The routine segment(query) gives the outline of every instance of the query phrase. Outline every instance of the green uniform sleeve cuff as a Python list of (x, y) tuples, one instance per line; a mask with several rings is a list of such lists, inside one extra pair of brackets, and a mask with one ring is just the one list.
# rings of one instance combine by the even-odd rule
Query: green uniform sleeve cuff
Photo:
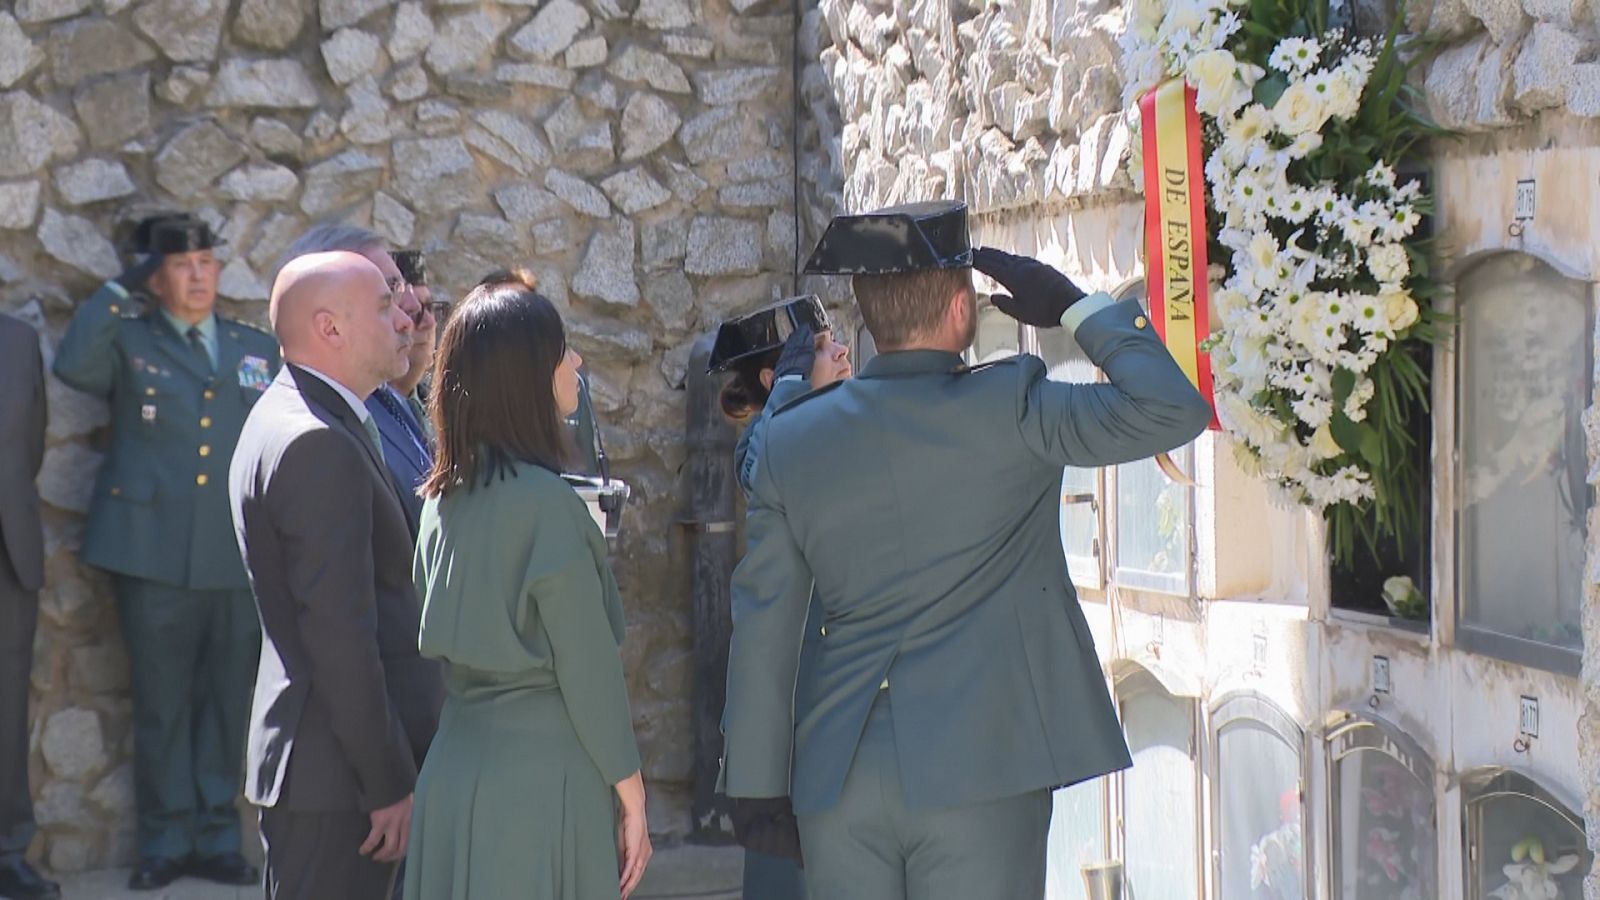
[(1071, 305), (1063, 314), (1060, 321), (1062, 327), (1075, 334), (1079, 326), (1090, 316), (1111, 306), (1115, 303), (1111, 296), (1105, 292), (1099, 291), (1084, 297)]

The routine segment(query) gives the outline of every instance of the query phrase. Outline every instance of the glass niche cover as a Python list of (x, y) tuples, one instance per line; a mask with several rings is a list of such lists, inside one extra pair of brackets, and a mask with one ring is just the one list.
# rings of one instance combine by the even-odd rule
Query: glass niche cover
[(1230, 699), (1219, 707), (1214, 717), (1217, 729), (1216, 829), (1219, 841), (1218, 877), (1220, 897), (1229, 900), (1303, 900), (1307, 894), (1303, 799), (1302, 732), (1286, 714), (1262, 697), (1246, 696)]
[(1583, 895), (1583, 877), (1591, 865), (1583, 821), (1571, 808), (1529, 778), (1507, 769), (1482, 770), (1462, 780), (1469, 848), (1467, 880), (1469, 900), (1580, 900)]
[(1329, 735), (1333, 805), (1332, 809), (1334, 894), (1340, 900), (1429, 900), (1438, 896), (1438, 834), (1432, 761), (1408, 737), (1378, 722), (1355, 718), (1333, 729)]
[[(1460, 572), (1466, 629), (1572, 650), (1580, 650), (1585, 522), (1590, 503), (1582, 416), (1592, 390), (1590, 285), (1568, 278), (1530, 255), (1502, 254), (1472, 269), (1459, 283)], [(1539, 647), (1524, 665), (1547, 657)]]

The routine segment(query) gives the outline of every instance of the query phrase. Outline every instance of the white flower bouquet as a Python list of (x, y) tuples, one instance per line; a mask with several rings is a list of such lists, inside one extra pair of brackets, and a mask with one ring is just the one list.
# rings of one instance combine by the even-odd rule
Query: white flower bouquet
[(1326, 3), (1315, 0), (1140, 0), (1131, 4), (1123, 37), (1128, 105), (1168, 78), (1183, 77), (1194, 87), (1204, 135), (1211, 259), (1224, 263), (1212, 288), (1211, 351), (1218, 416), (1246, 469), (1268, 479), (1293, 500), (1321, 511), (1330, 520), (1336, 554), (1348, 560), (1360, 535), (1371, 548), (1380, 537), (1398, 538), (1417, 525), (1422, 507), (1410, 420), (1427, 405), (1427, 376), (1415, 350), (1437, 336), (1425, 242), (1416, 230), (1431, 205), (1418, 180), (1398, 177), (1395, 167), (1421, 138), (1440, 132), (1419, 114), (1405, 75), (1418, 56), (1401, 52), (1394, 30), (1380, 42), (1325, 28)]

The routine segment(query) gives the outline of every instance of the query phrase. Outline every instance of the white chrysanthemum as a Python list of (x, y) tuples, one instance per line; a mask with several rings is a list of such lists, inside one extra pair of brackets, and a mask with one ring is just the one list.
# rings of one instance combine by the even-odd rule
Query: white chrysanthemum
[(1237, 394), (1227, 394), (1218, 398), (1218, 417), (1229, 431), (1239, 435), (1256, 446), (1268, 446), (1280, 442), (1285, 428), (1274, 419), (1259, 412)]
[(1388, 328), (1388, 318), (1385, 304), (1376, 295), (1366, 294), (1348, 294), (1348, 299), (1352, 306), (1353, 315), (1351, 321), (1357, 329), (1367, 335)]
[(1314, 206), (1314, 198), (1311, 193), (1302, 188), (1294, 188), (1289, 193), (1281, 205), (1282, 209), (1280, 213), (1281, 217), (1292, 223), (1298, 224), (1304, 222), (1313, 214)]
[(1282, 152), (1291, 159), (1302, 159), (1321, 147), (1324, 139), (1320, 133), (1309, 132), (1297, 136)]
[(1378, 225), (1370, 216), (1368, 210), (1355, 208), (1347, 201), (1342, 201), (1336, 214), (1336, 223), (1347, 241), (1358, 249), (1365, 249), (1372, 244)]
[(1367, 253), (1367, 269), (1379, 283), (1400, 283), (1409, 275), (1409, 258), (1404, 246), (1397, 242), (1374, 245)]
[(1280, 41), (1269, 57), (1268, 62), (1272, 68), (1289, 75), (1302, 75), (1316, 65), (1321, 53), (1321, 46), (1317, 41), (1305, 38), (1291, 37)]
[(1384, 189), (1394, 189), (1396, 182), (1395, 171), (1387, 164), (1380, 160), (1373, 165), (1362, 177), (1372, 186)]
[(1402, 204), (1397, 206), (1379, 221), (1379, 227), (1385, 239), (1391, 241), (1400, 241), (1409, 236), (1415, 229), (1421, 219), (1413, 207), (1408, 204)]

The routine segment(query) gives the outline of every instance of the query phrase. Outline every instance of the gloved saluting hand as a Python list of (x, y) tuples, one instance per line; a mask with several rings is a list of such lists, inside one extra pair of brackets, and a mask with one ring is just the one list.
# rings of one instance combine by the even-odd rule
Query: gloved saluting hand
[(1010, 294), (997, 294), (990, 297), (993, 304), (1005, 314), (1025, 324), (1043, 328), (1059, 327), (1062, 316), (1071, 305), (1086, 294), (1055, 268), (1036, 260), (983, 246), (973, 252), (973, 267), (1009, 290)]
[(143, 259), (133, 264), (113, 280), (130, 293), (146, 290), (149, 279), (159, 268), (162, 262), (162, 255), (158, 253), (146, 254)]
[(815, 360), (816, 348), (815, 334), (809, 324), (801, 324), (789, 337), (784, 344), (774, 369), (774, 380), (789, 375), (797, 375), (803, 378), (809, 378)]

